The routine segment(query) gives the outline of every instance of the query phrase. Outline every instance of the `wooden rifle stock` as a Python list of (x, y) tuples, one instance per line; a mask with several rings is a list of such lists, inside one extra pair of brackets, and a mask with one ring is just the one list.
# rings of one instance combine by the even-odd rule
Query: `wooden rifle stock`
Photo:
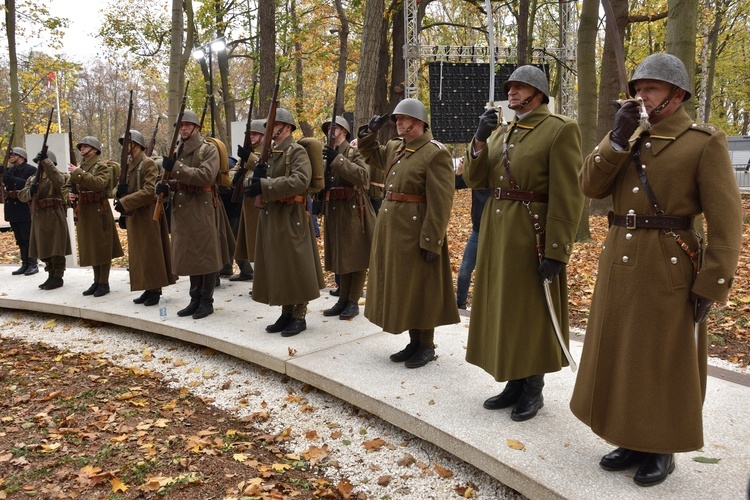
[[(13, 124), (8, 146), (5, 155), (3, 162), (3, 173), (8, 170), (9, 159), (12, 152), (12, 146), (15, 134), (15, 124)], [(2, 178), (0, 175), (0, 203), (5, 203), (5, 194), (4, 196), (5, 187), (2, 180)]]
[[(272, 149), (273, 132), (274, 128), (276, 112), (279, 104), (278, 97), (280, 82), (280, 77), (281, 69), (278, 69), (277, 77), (271, 102), (269, 107), (269, 111), (266, 122), (266, 132), (263, 140), (260, 154), (259, 163), (267, 165)], [(264, 202), (261, 194), (256, 196), (254, 202), (254, 206), (260, 209), (264, 208)]]
[[(175, 157), (177, 142), (180, 132), (180, 126), (185, 110), (187, 95), (189, 84), (189, 79), (186, 83), (185, 88), (176, 122), (174, 125), (174, 130), (167, 156), (171, 158)], [(163, 209), (164, 195), (158, 194), (153, 215), (153, 221), (159, 221), (163, 213)], [(169, 180), (170, 174), (168, 170), (164, 169), (160, 183), (166, 185)]]
[[(251, 95), (251, 101), (247, 119), (244, 136), (243, 147), (247, 152), (252, 148), (251, 135), (251, 131), (252, 115), (254, 106), (257, 81), (253, 83)], [(243, 172), (235, 186), (232, 194), (231, 201), (234, 203), (241, 201), (243, 196), (243, 189), (244, 179), (246, 175), (245, 168), (246, 170), (245, 160), (241, 158), (239, 167), (238, 168), (240, 172)]]
[(149, 157), (151, 156), (155, 147), (157, 134), (159, 126), (159, 122), (161, 118), (161, 115), (159, 115), (153, 132), (150, 140), (147, 146), (145, 153), (146, 156)]

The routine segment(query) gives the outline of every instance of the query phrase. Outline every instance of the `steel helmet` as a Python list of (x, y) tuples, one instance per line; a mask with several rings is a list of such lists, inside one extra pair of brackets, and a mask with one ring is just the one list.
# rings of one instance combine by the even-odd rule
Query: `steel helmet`
[(97, 150), (100, 155), (103, 148), (99, 140), (92, 136), (87, 136), (83, 137), (75, 147), (80, 150), (82, 145), (88, 145), (92, 147)]
[[(275, 118), (275, 122), (282, 123), (290, 124), (292, 127), (292, 131), (296, 130), (296, 125), (293, 117), (291, 113), (287, 109), (281, 108), (277, 108)], [(266, 128), (268, 123), (265, 123)]]
[(549, 97), (550, 95), (548, 79), (544, 72), (538, 67), (531, 65), (523, 65), (514, 70), (508, 80), (504, 83), (503, 88), (504, 92), (507, 93), (510, 83), (515, 82), (524, 83), (533, 87), (543, 93), (545, 97), (543, 100), (544, 104), (549, 103)]
[(26, 150), (20, 147), (12, 147), (11, 152), (19, 156), (21, 156), (25, 159), (28, 159), (28, 156)]
[[(344, 117), (340, 116), (336, 116), (335, 121), (336, 125), (342, 128), (346, 131), (346, 136), (348, 140), (351, 134), (351, 130), (348, 121)], [(321, 128), (324, 134), (328, 134), (329, 127), (332, 120), (327, 120), (322, 124)]]
[(426, 108), (422, 102), (413, 98), (408, 98), (400, 101), (396, 106), (391, 114), (391, 120), (395, 122), (396, 120), (396, 115), (405, 115), (419, 120), (425, 123), (425, 128), (429, 128), (429, 121), (428, 121)]
[(52, 151), (48, 151), (47, 153), (47, 157), (53, 164), (57, 165), (57, 161), (56, 156)]
[(201, 122), (196, 113), (190, 110), (185, 110), (181, 119), (181, 123), (189, 123), (194, 124), (200, 127), (201, 126)]
[[(137, 130), (131, 129), (130, 132), (130, 140), (138, 144), (145, 150), (147, 146), (144, 136)], [(119, 142), (122, 146), (124, 139), (124, 133), (119, 139)]]
[(631, 95), (635, 95), (635, 81), (645, 79), (662, 81), (673, 85), (685, 91), (685, 95), (683, 101), (689, 99), (692, 95), (691, 90), (692, 88), (685, 65), (680, 59), (673, 55), (665, 53), (658, 53), (647, 56), (637, 67), (631, 79), (628, 83), (628, 87)]
[(251, 121), (250, 130), (252, 132), (263, 134), (266, 132), (265, 119), (255, 119)]

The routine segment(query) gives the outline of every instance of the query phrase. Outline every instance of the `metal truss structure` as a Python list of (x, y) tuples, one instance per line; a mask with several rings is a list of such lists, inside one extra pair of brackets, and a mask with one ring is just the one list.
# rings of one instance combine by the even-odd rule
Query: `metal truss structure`
[[(419, 74), (421, 61), (472, 62), (490, 62), (489, 46), (420, 45), (417, 12), (417, 0), (404, 0), (405, 30), (405, 43), (403, 49), (406, 70), (405, 97), (417, 97)], [(576, 114), (576, 105), (575, 82), (577, 9), (569, 2), (561, 2), (560, 12), (561, 16), (562, 47), (554, 48), (533, 48), (531, 63), (552, 63), (560, 72), (560, 85), (556, 101), (559, 107), (557, 112), (574, 118)], [(517, 62), (516, 48), (512, 47), (494, 47), (494, 63)]]

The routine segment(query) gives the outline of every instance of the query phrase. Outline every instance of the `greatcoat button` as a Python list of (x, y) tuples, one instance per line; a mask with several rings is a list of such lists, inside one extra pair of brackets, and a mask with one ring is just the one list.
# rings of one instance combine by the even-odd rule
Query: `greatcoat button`
[(627, 256), (623, 256), (622, 259), (623, 262), (627, 263), (629, 261), (629, 257)]
[(390, 184), (389, 187), (389, 189), (393, 188), (393, 184)]
[(725, 283), (725, 279), (724, 278), (720, 278), (719, 280), (718, 278), (718, 284), (723, 284)]
[(500, 209), (496, 209), (496, 214), (500, 214), (501, 212), (501, 210)]
[(513, 149), (515, 146), (514, 144), (510, 144), (508, 147), (509, 149)]
[(559, 247), (560, 246), (556, 243), (553, 243), (552, 246), (552, 248), (556, 248), (555, 249)]
[(678, 261), (676, 257), (672, 257), (671, 256), (670, 261), (672, 264), (677, 264)]
[(414, 216), (412, 217), (415, 222), (417, 219), (417, 218), (418, 217)]
[(386, 212), (387, 214), (388, 210), (387, 207), (386, 209), (385, 207), (384, 212)]
[(600, 163), (602, 161), (601, 156), (597, 155), (594, 158), (595, 163)]
[(430, 238), (429, 237), (425, 237), (425, 241), (429, 242), (430, 240)]
[(504, 176), (501, 175), (499, 178), (500, 181), (503, 181), (504, 180)]
[(632, 239), (632, 233), (626, 233), (625, 237), (627, 241), (628, 240)]
[(650, 142), (646, 142), (644, 146), (646, 147), (644, 148), (650, 149), (652, 147), (652, 143)]
[(632, 190), (633, 193), (638, 193), (639, 191), (639, 187), (634, 187)]

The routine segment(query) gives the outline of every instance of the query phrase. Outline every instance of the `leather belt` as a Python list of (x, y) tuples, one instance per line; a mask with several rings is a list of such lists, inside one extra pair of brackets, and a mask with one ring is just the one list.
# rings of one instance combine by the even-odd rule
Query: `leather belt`
[(686, 216), (646, 215), (629, 214), (625, 215), (615, 215), (611, 210), (608, 214), (608, 219), (610, 226), (614, 225), (627, 228), (631, 230), (638, 229), (659, 229), (684, 230), (689, 229), (692, 225), (692, 217)]
[(292, 196), (285, 198), (277, 200), (280, 203), (290, 205), (294, 203), (306, 203), (307, 200), (305, 196), (297, 195), (296, 196)]
[(329, 200), (347, 200), (352, 199), (356, 197), (358, 191), (353, 188), (345, 187), (332, 187), (329, 191)]
[(191, 193), (197, 193), (205, 191), (212, 191), (214, 185), (202, 186), (192, 185), (184, 183), (177, 181), (173, 190), (177, 191), (181, 191)]
[(8, 198), (13, 199), (18, 198), (18, 195), (19, 191), (15, 190), (6, 190), (5, 193), (5, 197)]
[(498, 200), (503, 199), (517, 201), (535, 202), (548, 203), (548, 194), (539, 192), (511, 189), (510, 190), (502, 188), (493, 188), (491, 192), (493, 197)]
[(54, 198), (46, 198), (35, 201), (35, 207), (40, 208), (57, 207), (62, 206), (62, 200)]
[(78, 201), (82, 203), (89, 203), (100, 202), (103, 198), (99, 193), (92, 191), (80, 191), (79, 194)]
[(425, 195), (421, 195), (402, 193), (397, 193), (390, 191), (386, 191), (385, 195), (385, 199), (388, 201), (415, 202), (416, 203), (426, 203), (427, 199)]

